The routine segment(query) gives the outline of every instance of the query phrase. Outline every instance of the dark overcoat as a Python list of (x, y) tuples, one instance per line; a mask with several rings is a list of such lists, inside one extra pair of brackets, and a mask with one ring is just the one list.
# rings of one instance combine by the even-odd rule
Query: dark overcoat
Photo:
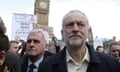
[[(27, 72), (28, 64), (28, 60), (29, 56), (28, 55), (24, 55), (22, 58), (22, 72)], [(47, 51), (46, 50), (44, 56), (43, 60), (44, 60), (49, 57), (55, 54), (52, 53)], [(39, 63), (39, 65), (40, 65), (40, 64)]]
[[(90, 56), (90, 60), (89, 65), (87, 69), (87, 72), (120, 72), (120, 65), (116, 60), (105, 54), (101, 53), (95, 52), (93, 48), (90, 48), (88, 45), (88, 49)], [(53, 56), (46, 60), (42, 63), (41, 64), (39, 67), (39, 72), (69, 72), (67, 71), (66, 56), (66, 48), (64, 48), (61, 52)]]

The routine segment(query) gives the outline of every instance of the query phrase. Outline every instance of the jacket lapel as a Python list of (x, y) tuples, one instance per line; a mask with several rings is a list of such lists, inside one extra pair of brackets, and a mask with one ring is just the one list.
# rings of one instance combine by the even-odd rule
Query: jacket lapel
[(28, 62), (28, 57), (29, 56), (25, 55), (22, 62), (22, 72), (27, 72)]
[(90, 62), (88, 67), (87, 72), (95, 72), (97, 71), (93, 71), (98, 69), (94, 69), (97, 67), (98, 67), (98, 66), (101, 62), (100, 58), (98, 54), (98, 53), (95, 52), (94, 49), (88, 46), (89, 51), (88, 49), (90, 56)]
[(58, 54), (57, 54), (55, 58), (57, 58), (55, 60), (57, 61), (54, 61), (53, 66), (54, 70), (53, 68), (54, 71), (52, 72), (67, 72), (66, 59), (65, 55), (66, 56), (65, 48), (64, 47), (63, 51), (62, 51)]

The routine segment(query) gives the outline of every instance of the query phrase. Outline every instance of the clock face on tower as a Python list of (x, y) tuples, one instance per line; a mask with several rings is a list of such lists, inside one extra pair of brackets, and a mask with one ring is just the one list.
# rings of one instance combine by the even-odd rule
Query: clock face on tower
[(44, 8), (42, 9), (47, 8), (47, 3), (45, 2), (40, 2), (40, 4), (39, 4), (41, 8)]

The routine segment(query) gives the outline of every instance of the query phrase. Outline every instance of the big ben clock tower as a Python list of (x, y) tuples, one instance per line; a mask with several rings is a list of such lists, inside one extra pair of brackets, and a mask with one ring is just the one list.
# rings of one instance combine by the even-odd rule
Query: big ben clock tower
[(36, 0), (35, 3), (35, 5), (34, 14), (37, 15), (37, 24), (48, 26), (48, 22), (49, 8), (49, 0)]
[(35, 0), (34, 9), (34, 13), (37, 17), (37, 24), (33, 24), (33, 29), (41, 29), (46, 30), (49, 34), (51, 38), (53, 34), (53, 27), (49, 27), (48, 24), (48, 20), (49, 16), (48, 18), (49, 14), (49, 7), (50, 3), (49, 5), (49, 0)]
[[(50, 40), (54, 39), (53, 38), (54, 36), (53, 31), (53, 27), (49, 27), (48, 24), (48, 20), (49, 16), (48, 18), (49, 14), (49, 7), (50, 3), (49, 0), (37, 0), (35, 1), (34, 10), (34, 14), (37, 15), (37, 24), (33, 24), (33, 29), (42, 29), (48, 32), (50, 37)], [(53, 40), (53, 42), (51, 41), (49, 44), (50, 48), (53, 48), (50, 50), (52, 50), (54, 54), (55, 52), (55, 44)]]

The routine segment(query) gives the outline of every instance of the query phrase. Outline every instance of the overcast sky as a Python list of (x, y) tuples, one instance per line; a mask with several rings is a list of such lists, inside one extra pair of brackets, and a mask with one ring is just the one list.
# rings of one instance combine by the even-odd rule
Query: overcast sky
[[(60, 34), (62, 18), (69, 10), (76, 9), (83, 11), (88, 16), (89, 22), (92, 27), (93, 31), (93, 36), (96, 37), (96, 36), (100, 38), (111, 38), (116, 35), (117, 39), (120, 39), (120, 32), (119, 34), (120, 28), (120, 1), (118, 0), (50, 0), (50, 7), (49, 22), (49, 26), (52, 26), (54, 29), (54, 33), (57, 38), (61, 39), (61, 32)], [(0, 3), (0, 15), (3, 19), (7, 27), (7, 32), (8, 36), (12, 35), (11, 32), (12, 14), (13, 13), (19, 13), (34, 14), (34, 4), (35, 0), (2, 0)]]

